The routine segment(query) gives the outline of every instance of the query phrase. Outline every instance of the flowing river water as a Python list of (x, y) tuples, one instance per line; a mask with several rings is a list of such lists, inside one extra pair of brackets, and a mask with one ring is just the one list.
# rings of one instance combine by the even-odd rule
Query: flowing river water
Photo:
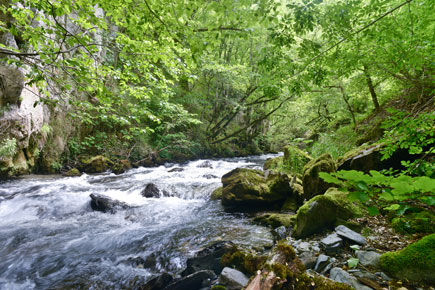
[[(272, 236), (267, 228), (253, 225), (245, 215), (225, 213), (219, 201), (210, 200), (210, 193), (221, 184), (220, 179), (222, 175), (237, 167), (261, 168), (265, 160), (275, 155), (264, 155), (253, 157), (210, 160), (211, 168), (198, 167), (206, 160), (193, 161), (183, 165), (170, 164), (156, 168), (137, 168), (120, 175), (109, 173), (76, 177), (46, 176), (31, 176), (0, 183), (0, 289), (134, 289), (164, 270), (175, 275), (184, 269), (187, 258), (192, 256), (197, 250), (215, 241), (228, 240), (240, 245), (259, 249), (272, 244)], [(101, 194), (126, 203), (132, 207), (112, 214), (93, 211), (90, 206), (90, 193)], [(151, 182), (170, 193), (173, 197), (145, 198), (140, 193)], [(181, 172), (168, 172), (175, 167), (184, 168)]]

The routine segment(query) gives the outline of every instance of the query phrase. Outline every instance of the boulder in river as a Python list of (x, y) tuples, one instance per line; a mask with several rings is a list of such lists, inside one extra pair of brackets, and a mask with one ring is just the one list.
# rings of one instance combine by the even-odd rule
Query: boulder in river
[(362, 211), (358, 205), (350, 202), (347, 198), (347, 193), (342, 192), (335, 188), (331, 188), (323, 195), (319, 195), (314, 197), (307, 202), (297, 211), (296, 224), (293, 235), (297, 238), (305, 238), (317, 233), (319, 233), (327, 229), (333, 229), (338, 220), (345, 220), (362, 215)]
[(69, 170), (68, 171), (63, 173), (64, 176), (71, 177), (81, 176), (82, 174), (77, 168), (73, 168)]
[(334, 185), (327, 183), (320, 178), (319, 175), (320, 172), (325, 172), (330, 173), (336, 171), (336, 166), (335, 162), (332, 157), (328, 154), (324, 154), (316, 159), (311, 161), (304, 166), (303, 173), (303, 182), (304, 198), (308, 200), (309, 199), (317, 195), (322, 194), (330, 187)]
[(111, 170), (116, 174), (121, 174), (132, 168), (132, 166), (130, 162), (128, 160), (124, 159), (116, 162), (111, 166)]
[(199, 168), (213, 168), (212, 163), (209, 161), (205, 161), (203, 162), (196, 166)]
[(227, 241), (221, 241), (213, 244), (205, 248), (197, 253), (194, 257), (187, 260), (187, 265), (186, 269), (182, 272), (182, 276), (186, 276), (198, 271), (203, 270), (212, 270), (217, 275), (221, 272), (224, 267), (221, 262), (222, 256), (234, 250), (235, 244), (231, 242)]
[(141, 195), (147, 198), (158, 198), (164, 196), (170, 196), (170, 194), (165, 190), (160, 190), (155, 183), (148, 183), (145, 188), (141, 193)]
[(106, 213), (106, 212), (113, 213), (120, 209), (126, 209), (130, 207), (127, 204), (120, 201), (109, 199), (111, 198), (102, 195), (96, 194), (90, 194), (91, 201), (90, 202), (91, 208), (96, 211), (100, 211)]
[(176, 172), (180, 172), (184, 171), (184, 168), (178, 167), (174, 167), (176, 168), (173, 168), (167, 171), (170, 173)]
[(101, 155), (99, 155), (86, 159), (84, 159), (80, 162), (82, 163), (80, 169), (85, 172), (88, 173), (101, 173), (107, 171), (113, 164), (113, 162), (107, 158)]
[(237, 168), (222, 176), (223, 189), (222, 204), (227, 207), (236, 206), (240, 209), (243, 207), (255, 206), (264, 207), (279, 203), (287, 197), (280, 192), (272, 192), (267, 184), (262, 171), (244, 168)]

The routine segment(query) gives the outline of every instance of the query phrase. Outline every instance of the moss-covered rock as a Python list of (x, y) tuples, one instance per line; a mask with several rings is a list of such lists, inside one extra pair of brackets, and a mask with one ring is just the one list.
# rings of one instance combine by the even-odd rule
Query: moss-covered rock
[(328, 173), (336, 171), (336, 166), (335, 162), (332, 157), (328, 154), (324, 154), (317, 159), (311, 161), (305, 165), (303, 172), (303, 182), (304, 198), (309, 199), (317, 195), (323, 194), (328, 188), (332, 186), (331, 184), (327, 183), (320, 178), (319, 175), (320, 172), (326, 172)]
[(303, 168), (306, 164), (307, 163), (313, 159), (313, 158), (303, 151), (296, 147), (291, 145), (289, 145), (285, 147), (284, 148), (283, 167), (287, 169), (291, 172), (297, 173), (301, 173)]
[(262, 269), (263, 265), (267, 258), (267, 257), (258, 255), (244, 251), (235, 246), (231, 251), (223, 255), (221, 259), (221, 263), (223, 266), (230, 267), (234, 268), (246, 274), (252, 275), (255, 274), (258, 270)]
[(107, 171), (114, 163), (107, 158), (101, 155), (100, 155), (89, 158), (81, 160), (82, 164), (80, 169), (85, 172), (88, 173), (101, 173)]
[(318, 195), (308, 201), (297, 211), (296, 224), (293, 235), (297, 238), (304, 238), (323, 231), (327, 229), (332, 229), (338, 221), (346, 220), (353, 217), (361, 216), (363, 212), (359, 205), (350, 202), (347, 198), (347, 193), (342, 192), (335, 188), (331, 188), (323, 195)]
[(73, 168), (68, 171), (62, 174), (65, 176), (72, 177), (77, 176), (81, 176), (82, 174), (77, 168)]
[(431, 234), (401, 250), (396, 252), (391, 252), (383, 254), (380, 259), (380, 266), (389, 274), (398, 279), (406, 279), (411, 281), (428, 283), (433, 284), (435, 283), (435, 234)]
[(283, 163), (283, 158), (281, 155), (280, 157), (270, 158), (266, 160), (263, 166), (263, 170), (273, 170), (281, 168)]
[(295, 221), (295, 215), (278, 213), (263, 213), (258, 215), (252, 220), (257, 223), (265, 226), (269, 226), (273, 228), (276, 228), (282, 226), (288, 227), (294, 225)]
[(287, 197), (280, 193), (271, 191), (265, 179), (262, 171), (243, 168), (237, 168), (224, 175), (222, 179), (223, 186), (222, 203), (225, 206), (238, 206), (242, 207), (249, 206), (269, 206), (283, 201)]
[(121, 159), (123, 160), (118, 160), (117, 162), (113, 163), (112, 167), (111, 165), (111, 170), (116, 174), (121, 174), (128, 170), (132, 168), (132, 167), (131, 163), (127, 160), (125, 159)]
[(211, 194), (210, 199), (213, 200), (218, 200), (222, 199), (223, 191), (223, 187), (219, 187), (215, 189)]
[(435, 214), (429, 211), (425, 211), (414, 213), (408, 214), (402, 217), (397, 217), (392, 220), (392, 225), (395, 230), (401, 233), (407, 234), (424, 233), (429, 233), (427, 234), (435, 233)]

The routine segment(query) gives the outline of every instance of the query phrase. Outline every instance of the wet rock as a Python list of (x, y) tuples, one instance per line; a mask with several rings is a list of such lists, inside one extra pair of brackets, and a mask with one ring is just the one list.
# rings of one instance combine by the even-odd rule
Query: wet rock
[(147, 198), (156, 198), (160, 197), (160, 189), (153, 183), (148, 183), (145, 188), (141, 193), (141, 195)]
[(215, 278), (215, 272), (208, 270), (202, 270), (192, 274), (176, 280), (164, 288), (164, 290), (198, 290), (204, 287), (210, 286), (213, 278)]
[(249, 281), (249, 279), (246, 275), (239, 271), (228, 267), (225, 267), (222, 271), (221, 275), (219, 277), (219, 283), (226, 286), (229, 290), (237, 290), (241, 289), (247, 285)]
[(338, 253), (341, 249), (343, 242), (342, 238), (341, 238), (335, 233), (333, 233), (329, 235), (321, 240), (321, 243), (324, 248), (325, 252), (328, 254), (334, 254)]
[(273, 228), (276, 228), (281, 226), (288, 227), (292, 226), (294, 223), (294, 215), (277, 213), (264, 213), (257, 215), (253, 220), (254, 222), (265, 226), (269, 226)]
[(214, 179), (219, 177), (212, 174), (206, 174), (202, 176), (204, 177), (202, 178), (210, 179)]
[(330, 274), (330, 279), (334, 280), (335, 281), (347, 284), (351, 286), (357, 290), (371, 290), (371, 288), (364, 285), (359, 282), (358, 279), (353, 276), (341, 268), (336, 267), (331, 269)]
[(365, 245), (367, 242), (365, 238), (363, 236), (356, 232), (351, 230), (345, 226), (344, 225), (340, 225), (335, 228), (337, 235), (339, 235), (341, 237), (351, 241), (360, 245)]
[(63, 173), (64, 176), (71, 177), (81, 176), (82, 174), (77, 168), (73, 168), (69, 170), (68, 171)]
[(209, 161), (205, 161), (203, 162), (196, 166), (199, 168), (213, 168), (212, 163)]
[(314, 269), (315, 271), (319, 273), (323, 271), (329, 263), (329, 262), (331, 258), (329, 256), (321, 254), (321, 255), (318, 256)]
[(296, 224), (293, 234), (295, 238), (304, 238), (323, 231), (327, 229), (332, 229), (338, 220), (346, 220), (350, 218), (362, 215), (361, 209), (355, 204), (348, 201), (346, 193), (340, 191), (335, 188), (331, 188), (323, 195), (318, 195), (308, 201), (297, 211)]
[(210, 199), (213, 200), (217, 200), (222, 199), (223, 191), (223, 187), (218, 187), (218, 188), (214, 190), (211, 194)]
[(332, 157), (328, 154), (324, 154), (317, 159), (311, 161), (305, 165), (303, 172), (303, 182), (304, 198), (308, 200), (309, 199), (315, 196), (325, 193), (326, 190), (333, 185), (326, 182), (318, 176), (320, 172), (326, 172), (328, 173), (335, 172), (336, 168), (336, 164)]
[(211, 270), (218, 275), (224, 267), (221, 262), (222, 256), (230, 252), (234, 249), (235, 245), (234, 243), (227, 241), (220, 241), (222, 242), (217, 242), (206, 248), (196, 253), (195, 257), (187, 259), (187, 265), (186, 269), (182, 272), (182, 276), (186, 276), (198, 271), (203, 270)]
[(226, 207), (237, 207), (238, 210), (252, 210), (253, 206), (257, 206), (257, 208), (270, 206), (282, 202), (286, 197), (281, 194), (271, 192), (264, 177), (263, 172), (256, 170), (244, 168), (237, 168), (222, 176), (223, 189), (222, 204)]
[(358, 250), (360, 251), (356, 251), (356, 255), (359, 260), (359, 264), (360, 263), (364, 266), (368, 266), (377, 267), (379, 266), (379, 262), (381, 254), (371, 251), (366, 251)]
[(184, 168), (178, 167), (173, 168), (167, 171), (171, 173), (176, 172), (180, 172), (184, 171)]
[(127, 160), (123, 159), (118, 161), (112, 165), (111, 170), (116, 174), (121, 174), (132, 168), (132, 167), (131, 163)]
[(138, 288), (141, 290), (160, 290), (164, 288), (170, 284), (173, 280), (173, 278), (170, 274), (166, 273), (164, 273), (159, 276), (149, 281), (144, 285)]
[(285, 226), (281, 226), (276, 228), (273, 230), (273, 233), (277, 236), (279, 240), (284, 239), (286, 238), (287, 234), (287, 228)]
[(111, 198), (102, 195), (96, 194), (90, 194), (91, 201), (90, 202), (91, 208), (96, 211), (100, 211), (105, 213), (107, 212), (111, 213), (115, 213), (118, 210), (130, 208), (127, 204), (120, 201), (109, 199)]
[(306, 269), (313, 269), (316, 264), (317, 260), (317, 258), (313, 253), (309, 252), (302, 252), (299, 256), (299, 258), (304, 265)]

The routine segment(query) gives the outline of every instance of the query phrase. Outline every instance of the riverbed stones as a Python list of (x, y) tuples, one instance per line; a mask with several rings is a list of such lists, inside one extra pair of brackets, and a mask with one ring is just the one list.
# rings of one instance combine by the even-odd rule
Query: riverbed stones
[(98, 211), (104, 212), (115, 213), (117, 210), (130, 208), (127, 204), (120, 201), (114, 200), (102, 195), (96, 194), (90, 194), (91, 202), (90, 200), (90, 205), (93, 210)]
[(325, 193), (326, 190), (333, 185), (326, 182), (318, 176), (320, 172), (324, 172), (328, 173), (335, 172), (336, 168), (336, 164), (331, 155), (327, 154), (323, 154), (318, 158), (309, 162), (304, 166), (303, 173), (303, 182), (304, 198), (308, 200), (309, 199), (315, 196)]
[(222, 271), (219, 277), (219, 283), (226, 286), (228, 290), (237, 290), (241, 289), (247, 285), (249, 281), (249, 279), (246, 275), (239, 271), (228, 267), (225, 267)]
[(330, 279), (331, 279), (338, 282), (347, 284), (356, 289), (357, 290), (371, 290), (373, 289), (360, 283), (357, 278), (353, 276), (341, 268), (336, 267), (331, 269), (330, 274)]
[(365, 238), (360, 234), (350, 229), (343, 225), (340, 225), (335, 228), (336, 233), (341, 237), (346, 239), (357, 244), (361, 245), (365, 245), (367, 242)]
[(186, 269), (182, 272), (182, 276), (186, 276), (191, 274), (200, 270), (212, 270), (217, 275), (221, 272), (224, 267), (221, 262), (222, 256), (234, 250), (235, 244), (229, 241), (219, 241), (221, 242), (216, 242), (209, 246), (197, 252), (193, 258), (189, 258), (186, 263), (187, 265)]
[(367, 251), (359, 250), (355, 253), (359, 261), (359, 263), (363, 265), (364, 266), (368, 266), (377, 267), (379, 266), (380, 256), (382, 255), (373, 251)]
[(343, 243), (343, 239), (339, 237), (336, 233), (333, 233), (329, 235), (321, 240), (321, 243), (324, 248), (325, 252), (328, 254), (337, 254), (341, 249)]
[(215, 277), (215, 273), (210, 270), (202, 270), (189, 275), (179, 279), (175, 279), (172, 283), (165, 287), (164, 290), (198, 290), (204, 287), (210, 286), (212, 281)]
[(316, 272), (321, 273), (327, 266), (328, 265), (331, 258), (329, 256), (321, 254), (321, 255), (318, 256), (314, 269)]
[(350, 202), (347, 198), (347, 194), (335, 188), (330, 188), (325, 194), (316, 196), (304, 204), (297, 212), (295, 229), (292, 235), (296, 238), (305, 238), (317, 233), (323, 232), (324, 230), (333, 228), (338, 220), (346, 220), (353, 217), (360, 216), (362, 213), (361, 209), (357, 205)]

